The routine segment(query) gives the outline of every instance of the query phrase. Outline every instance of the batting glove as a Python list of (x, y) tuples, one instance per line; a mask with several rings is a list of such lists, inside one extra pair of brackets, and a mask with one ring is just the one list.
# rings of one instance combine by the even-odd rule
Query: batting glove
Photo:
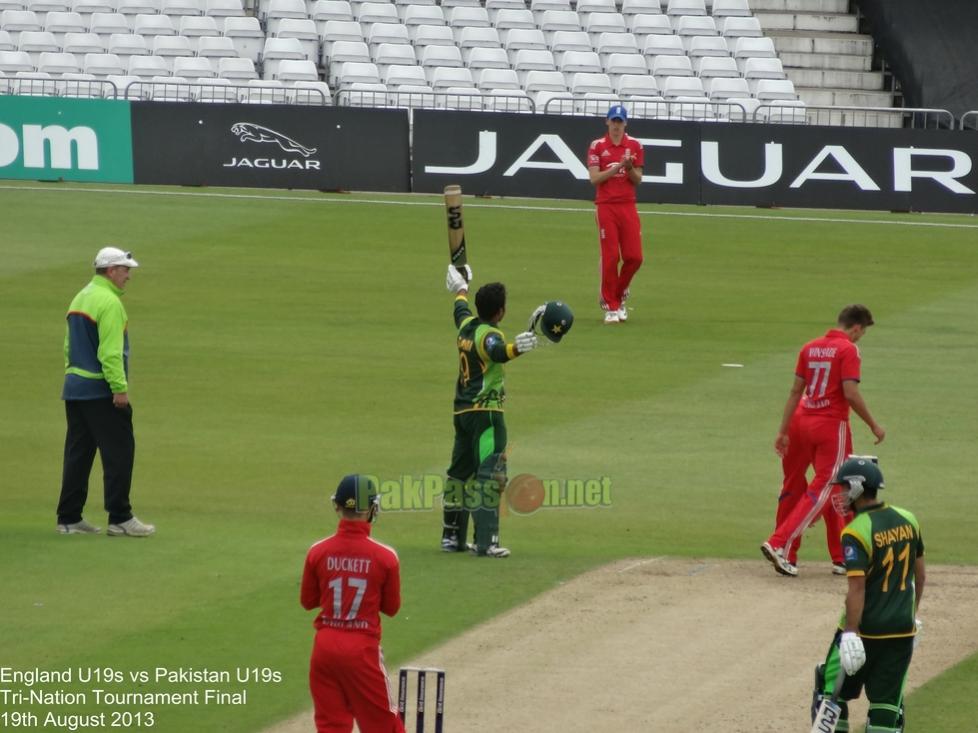
[(546, 309), (546, 304), (537, 307), (532, 313), (528, 323), (528, 331), (535, 332), (539, 322)]
[(515, 337), (514, 342), (518, 352), (522, 354), (535, 349), (538, 345), (537, 335), (531, 331), (527, 331), (519, 334)]
[(923, 624), (919, 618), (915, 618), (915, 635), (913, 641), (913, 648), (915, 651), (919, 643), (922, 632)]
[(864, 664), (866, 660), (865, 649), (861, 638), (856, 632), (843, 632), (839, 643), (840, 659), (841, 664), (847, 676), (853, 676)]
[(463, 266), (464, 276), (454, 265), (449, 265), (446, 277), (446, 288), (454, 294), (458, 294), (460, 291), (468, 289), (468, 283), (472, 278), (472, 273), (471, 268), (467, 265)]

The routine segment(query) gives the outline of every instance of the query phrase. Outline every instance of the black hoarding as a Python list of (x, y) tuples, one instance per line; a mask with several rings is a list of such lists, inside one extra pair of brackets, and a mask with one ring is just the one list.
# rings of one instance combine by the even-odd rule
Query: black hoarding
[(274, 105), (204, 104), (141, 102), (132, 104), (134, 183), (231, 186), (336, 190), (409, 191), (409, 166), (408, 116), (406, 110), (395, 110)]
[[(779, 206), (978, 213), (978, 136), (946, 131), (631, 120), (627, 132), (645, 145), (644, 183), (638, 189), (639, 202)], [(412, 166), (415, 191), (437, 192), (447, 183), (460, 183), (466, 192), (504, 195), (591, 199), (593, 194), (583, 159), (589, 142), (604, 133), (604, 119), (532, 115), (421, 111), (415, 113)]]
[[(440, 192), (448, 183), (460, 183), (466, 193), (497, 195), (592, 199), (594, 195), (586, 167), (586, 154), (591, 141), (604, 135), (606, 128), (604, 118), (471, 112), (416, 110), (414, 116), (412, 170), (415, 191)], [(696, 172), (699, 131), (698, 126), (681, 123), (634, 119), (628, 126), (628, 134), (643, 141), (646, 157), (645, 176), (653, 185), (639, 186), (639, 201), (679, 203), (697, 201), (699, 181)]]

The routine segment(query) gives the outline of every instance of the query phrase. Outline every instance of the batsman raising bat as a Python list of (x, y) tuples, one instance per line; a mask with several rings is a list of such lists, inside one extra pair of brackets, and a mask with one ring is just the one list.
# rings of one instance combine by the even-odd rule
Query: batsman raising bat
[[(443, 530), (441, 547), (444, 552), (460, 552), (468, 549), (478, 556), (501, 558), (509, 557), (510, 551), (499, 544), (499, 515), (501, 495), (507, 480), (506, 454), (507, 436), (503, 410), (505, 396), (503, 364), (539, 346), (536, 333), (531, 329), (519, 334), (509, 343), (498, 326), (506, 312), (506, 287), (500, 282), (487, 283), (478, 289), (475, 298), (477, 315), (473, 315), (467, 298), (472, 272), (468, 265), (458, 266), (449, 264), (445, 285), (454, 296), (454, 322), (457, 330), (458, 368), (454, 404), (454, 443), (444, 496)], [(465, 542), (470, 513), (474, 522), (475, 542), (468, 547)]]

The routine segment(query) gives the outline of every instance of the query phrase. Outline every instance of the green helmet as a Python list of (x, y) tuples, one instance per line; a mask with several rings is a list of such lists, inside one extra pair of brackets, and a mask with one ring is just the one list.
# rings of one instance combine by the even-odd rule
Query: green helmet
[(545, 309), (541, 319), (541, 331), (551, 342), (559, 342), (573, 325), (574, 317), (572, 310), (564, 303), (560, 301), (550, 301), (545, 304)]
[(875, 458), (871, 456), (850, 456), (842, 465), (837, 473), (833, 483), (849, 485), (848, 498), (851, 504), (868, 489), (874, 491), (885, 487), (882, 473), (878, 466)]

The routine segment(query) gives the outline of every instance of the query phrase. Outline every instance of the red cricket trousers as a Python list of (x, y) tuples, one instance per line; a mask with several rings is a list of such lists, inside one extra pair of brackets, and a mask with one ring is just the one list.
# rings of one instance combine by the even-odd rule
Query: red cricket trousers
[[(841, 542), (841, 531), (852, 517), (844, 503), (844, 487), (830, 483), (841, 465), (852, 451), (852, 441), (849, 421), (795, 413), (789, 425), (789, 447), (782, 461), (784, 479), (776, 517), (776, 529), (767, 541), (775, 548), (783, 548), (785, 559), (796, 565), (804, 531), (821, 517), (825, 522), (827, 543), (832, 562), (836, 564), (844, 564)], [(806, 473), (810, 466), (814, 467), (814, 476), (810, 482), (806, 482)]]
[(390, 689), (378, 640), (367, 634), (323, 628), (317, 631), (313, 647), (310, 666), (310, 689), (314, 704), (314, 718), (318, 733), (351, 733), (355, 719), (361, 733), (404, 733), (404, 727), (391, 701)]
[(596, 217), (599, 234), (601, 254), (601, 298), (609, 310), (618, 310), (621, 306), (622, 299), (633, 277), (643, 262), (640, 222), (635, 202), (625, 203), (600, 203), (596, 205)]

